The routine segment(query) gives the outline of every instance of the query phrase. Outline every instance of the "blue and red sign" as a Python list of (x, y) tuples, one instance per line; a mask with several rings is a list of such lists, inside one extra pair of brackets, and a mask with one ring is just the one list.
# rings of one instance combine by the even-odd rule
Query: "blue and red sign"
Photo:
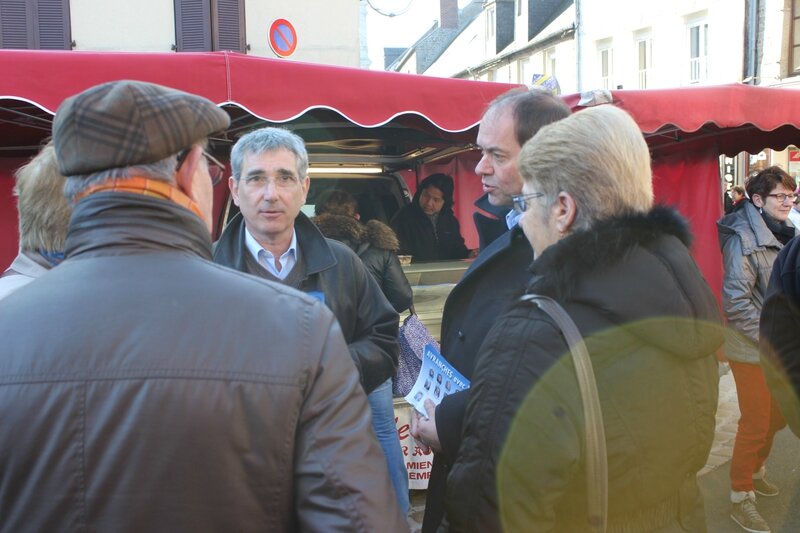
[(269, 31), (269, 44), (274, 53), (280, 57), (287, 57), (295, 52), (297, 45), (297, 33), (293, 25), (286, 19), (279, 18), (272, 22)]

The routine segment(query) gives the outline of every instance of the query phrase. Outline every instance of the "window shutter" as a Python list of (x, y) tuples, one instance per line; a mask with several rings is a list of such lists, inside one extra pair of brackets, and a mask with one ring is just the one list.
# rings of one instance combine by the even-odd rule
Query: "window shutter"
[(176, 32), (176, 47), (178, 51), (211, 51), (211, 17), (209, 0), (174, 0)]
[(213, 49), (216, 50), (229, 50), (241, 52), (245, 52), (245, 38), (244, 9), (243, 0), (213, 0), (215, 13), (214, 22), (215, 27)]
[(71, 49), (71, 36), (68, 0), (38, 0), (37, 13), (37, 20), (38, 24), (36, 35), (38, 38), (37, 49)]
[(32, 28), (32, 13), (29, 13), (26, 0), (0, 0), (0, 47), (8, 49), (29, 49), (34, 48), (34, 42)]

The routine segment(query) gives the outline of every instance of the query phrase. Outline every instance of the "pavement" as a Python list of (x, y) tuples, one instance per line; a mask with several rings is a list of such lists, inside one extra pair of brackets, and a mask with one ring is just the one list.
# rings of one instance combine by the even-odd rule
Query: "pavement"
[[(697, 475), (701, 478), (700, 482), (703, 486), (703, 477), (725, 465), (730, 461), (740, 413), (737, 399), (735, 382), (727, 364), (720, 364), (720, 374), (718, 408), (716, 415), (716, 425), (715, 436), (706, 465)], [(408, 521), (412, 533), (418, 533), (421, 529), (422, 518), (425, 506), (425, 490), (411, 490), (411, 506)], [(727, 489), (725, 489), (723, 501), (729, 502)], [(720, 473), (715, 476), (714, 482), (718, 483), (715, 478), (728, 478)], [(709, 531), (719, 530), (710, 527)], [(731, 530), (739, 529), (735, 527)]]
[(732, 373), (726, 363), (722, 363), (720, 367), (719, 396), (716, 417), (716, 424), (715, 435), (711, 450), (705, 466), (697, 475), (702, 476), (709, 473), (730, 461), (737, 429), (738, 421), (740, 415), (735, 384)]

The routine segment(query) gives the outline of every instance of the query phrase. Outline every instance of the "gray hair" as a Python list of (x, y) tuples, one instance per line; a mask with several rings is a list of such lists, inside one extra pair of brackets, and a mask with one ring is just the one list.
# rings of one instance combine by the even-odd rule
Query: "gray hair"
[(244, 157), (246, 153), (259, 154), (280, 149), (286, 149), (295, 155), (297, 171), (301, 180), (307, 175), (308, 167), (308, 155), (303, 139), (294, 133), (283, 128), (267, 127), (249, 132), (238, 140), (231, 151), (231, 162), (233, 177), (238, 181), (241, 176)]
[(135, 177), (144, 177), (169, 183), (175, 183), (175, 175), (177, 167), (177, 154), (153, 163), (141, 164), (135, 166), (109, 169), (85, 175), (69, 176), (64, 187), (64, 195), (73, 202), (80, 193), (94, 185), (113, 179), (118, 180), (123, 180)]
[(575, 199), (578, 214), (573, 225), (574, 230), (588, 229), (598, 221), (620, 214), (649, 211), (653, 204), (653, 191), (649, 149), (637, 125), (627, 112), (610, 105), (604, 105), (581, 111), (543, 128), (523, 146), (519, 159), (519, 172), (531, 189), (545, 194), (544, 199), (548, 206), (552, 206), (560, 192), (566, 192)]
[(63, 251), (71, 213), (71, 207), (63, 196), (64, 178), (59, 172), (53, 143), (49, 142), (34, 158), (15, 173), (15, 182), (14, 193), (18, 199), (20, 249), (24, 251), (43, 251), (54, 252)]

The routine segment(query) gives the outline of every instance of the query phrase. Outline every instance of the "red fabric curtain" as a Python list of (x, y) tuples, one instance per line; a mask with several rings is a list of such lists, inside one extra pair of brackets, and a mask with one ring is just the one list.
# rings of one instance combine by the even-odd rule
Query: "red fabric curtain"
[(653, 179), (655, 198), (657, 203), (673, 206), (689, 221), (695, 239), (692, 248), (692, 253), (708, 283), (719, 302), (722, 280), (722, 260), (717, 237), (716, 222), (722, 215), (722, 197), (718, 150), (717, 146), (709, 146), (701, 150), (690, 150), (658, 157), (653, 160)]

